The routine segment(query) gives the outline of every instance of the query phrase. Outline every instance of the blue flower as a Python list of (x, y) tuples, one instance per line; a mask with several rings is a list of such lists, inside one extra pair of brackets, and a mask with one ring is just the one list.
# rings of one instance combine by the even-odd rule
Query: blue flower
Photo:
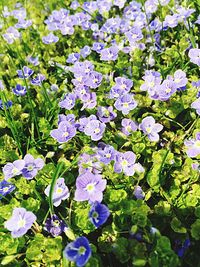
[[(8, 100), (8, 101), (3, 103), (3, 102), (0, 98), (0, 108), (2, 109), (6, 108), (6, 109), (12, 106), (12, 101)], [(5, 107), (4, 108), (4, 106), (5, 106)]]
[(68, 227), (63, 220), (59, 219), (57, 215), (53, 214), (50, 218), (46, 218), (48, 219), (46, 220), (44, 229), (48, 232), (54, 237), (55, 237), (62, 234), (62, 232), (64, 232)]
[(95, 202), (92, 206), (89, 212), (89, 217), (90, 221), (94, 224), (94, 226), (98, 228), (100, 226), (106, 222), (110, 214), (110, 213), (106, 205), (102, 204), (98, 202)]
[(15, 95), (20, 96), (24, 96), (27, 92), (26, 87), (19, 84), (17, 84), (15, 88), (12, 90)]
[(75, 262), (78, 267), (81, 267), (85, 265), (89, 259), (91, 255), (91, 249), (88, 241), (87, 238), (83, 237), (78, 237), (75, 241), (70, 243), (65, 247), (64, 251), (64, 255), (68, 260), (73, 261)]
[(15, 186), (13, 184), (9, 183), (5, 180), (2, 180), (0, 183), (0, 198), (1, 200), (2, 196), (4, 196), (12, 192), (15, 188)]
[(17, 70), (17, 75), (18, 73), (19, 78), (25, 79), (30, 77), (34, 72), (33, 70), (26, 66), (24, 66), (22, 70)]

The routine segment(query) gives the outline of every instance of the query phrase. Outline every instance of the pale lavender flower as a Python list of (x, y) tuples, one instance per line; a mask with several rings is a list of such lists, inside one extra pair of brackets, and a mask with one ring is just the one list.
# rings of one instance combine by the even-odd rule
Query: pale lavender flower
[(136, 123), (132, 120), (130, 119), (125, 118), (121, 120), (123, 121), (121, 123), (122, 127), (122, 131), (126, 136), (127, 134), (127, 136), (131, 134), (131, 132), (136, 131), (137, 131), (138, 127)]
[(59, 114), (58, 117), (58, 124), (59, 126), (60, 122), (65, 121), (69, 122), (71, 125), (75, 125), (75, 115), (73, 114), (63, 115), (65, 114)]
[(113, 3), (113, 5), (118, 6), (121, 10), (123, 8), (126, 2), (126, 0), (114, 0)]
[(28, 211), (24, 208), (14, 208), (13, 210), (12, 217), (8, 220), (6, 221), (4, 225), (6, 229), (7, 229), (10, 231), (13, 238), (17, 238), (22, 236), (27, 233), (27, 231), (31, 228), (33, 224), (36, 220), (36, 217), (32, 212)]
[(20, 22), (19, 20), (17, 24), (15, 24), (15, 27), (21, 29), (25, 29), (31, 26), (32, 25), (32, 21), (30, 20), (20, 20)]
[(65, 95), (64, 100), (63, 100), (59, 102), (59, 106), (62, 108), (64, 108), (68, 110), (70, 110), (75, 106), (76, 96), (74, 93), (69, 93)]
[(164, 27), (168, 27), (173, 28), (177, 26), (178, 25), (178, 21), (179, 17), (178, 14), (173, 14), (175, 15), (166, 15), (164, 22)]
[(133, 85), (133, 84), (132, 80), (122, 77), (119, 77), (115, 78), (115, 84), (111, 89), (109, 94), (110, 98), (118, 98), (118, 97), (127, 93), (128, 93)]
[(17, 29), (11, 26), (11, 27), (8, 28), (5, 34), (2, 35), (3, 37), (7, 42), (7, 43), (12, 44), (16, 39), (20, 38), (21, 35)]
[(150, 141), (157, 142), (159, 141), (159, 137), (158, 132), (162, 131), (163, 127), (161, 124), (155, 122), (155, 119), (151, 116), (146, 116), (148, 117), (144, 118), (139, 126), (139, 129), (142, 130), (145, 135), (147, 135)]
[(98, 159), (96, 154), (91, 154), (91, 155), (84, 153), (80, 155), (78, 163), (79, 170), (79, 174), (82, 174), (89, 171), (90, 172), (94, 174), (98, 174), (102, 171), (102, 167)]
[(73, 138), (76, 134), (76, 130), (75, 126), (70, 123), (67, 121), (61, 121), (58, 126), (58, 129), (55, 129), (50, 132), (50, 135), (60, 143), (64, 143), (68, 141)]
[(187, 149), (186, 152), (188, 157), (192, 158), (194, 157), (198, 157), (196, 156), (200, 155), (200, 133), (199, 131), (196, 135), (196, 139), (185, 140), (184, 143)]
[(59, 37), (56, 36), (51, 32), (49, 35), (45, 36), (42, 37), (42, 42), (45, 44), (50, 44), (55, 43), (59, 41)]
[(91, 88), (95, 89), (100, 86), (101, 82), (103, 77), (101, 73), (95, 71), (91, 71), (87, 76), (87, 77), (85, 81), (85, 85), (90, 87)]
[(36, 57), (28, 56), (27, 59), (27, 61), (35, 66), (39, 65), (39, 61), (38, 56)]
[(10, 162), (6, 164), (3, 168), (3, 172), (5, 180), (7, 180), (11, 178), (21, 174), (22, 173), (22, 169), (23, 169), (25, 165), (25, 161), (23, 160), (16, 160), (12, 163), (10, 163)]
[(74, 63), (78, 61), (80, 57), (80, 54), (78, 53), (73, 53), (69, 55), (66, 61), (68, 63)]
[(134, 189), (134, 193), (133, 191), (134, 196), (138, 199), (144, 199), (145, 195), (145, 194), (140, 186), (136, 186)]
[(158, 99), (164, 101), (166, 101), (176, 92), (177, 88), (176, 84), (173, 80), (169, 79), (165, 79), (167, 80), (164, 80), (162, 84), (156, 88), (158, 88), (157, 94), (158, 92)]
[(134, 98), (134, 95), (132, 94), (128, 94), (128, 93), (124, 95), (123, 95), (118, 98), (114, 104), (115, 108), (120, 111), (122, 111), (123, 114), (126, 115), (132, 110), (136, 108), (137, 104), (137, 103)]
[(118, 58), (118, 54), (119, 50), (117, 46), (110, 46), (112, 47), (102, 49), (100, 53), (101, 57), (99, 58), (104, 61), (114, 61)]
[(106, 126), (105, 124), (100, 122), (100, 121), (96, 119), (97, 120), (90, 120), (85, 127), (84, 132), (86, 135), (90, 136), (93, 141), (97, 141), (101, 139), (103, 136), (103, 134), (105, 130)]
[(94, 42), (92, 48), (92, 50), (97, 52), (98, 53), (99, 53), (104, 49), (105, 45), (104, 43), (96, 42)]
[(117, 116), (117, 114), (113, 111), (113, 107), (111, 106), (107, 107), (99, 106), (97, 110), (97, 115), (100, 121), (104, 123), (110, 122), (110, 121), (115, 119)]
[(188, 55), (190, 59), (191, 62), (198, 65), (199, 67), (200, 65), (200, 49), (196, 48), (192, 48), (191, 50), (190, 48)]
[(114, 167), (114, 171), (117, 173), (121, 173), (123, 171), (125, 175), (130, 176), (134, 175), (135, 171), (134, 165), (136, 160), (136, 156), (132, 151), (128, 151), (124, 153), (120, 152), (116, 153), (116, 157)]
[(130, 44), (133, 44), (138, 41), (142, 39), (143, 37), (143, 35), (141, 29), (136, 27), (134, 27), (129, 30), (130, 31), (125, 32), (125, 36), (126, 36)]
[(114, 148), (112, 146), (108, 145), (103, 144), (105, 145), (101, 146), (100, 145), (97, 151), (97, 154), (99, 158), (100, 161), (107, 165), (108, 164), (113, 160), (115, 159), (116, 152)]
[(80, 51), (81, 56), (84, 58), (86, 58), (89, 54), (90, 56), (91, 50), (91, 48), (90, 47), (86, 45), (86, 46), (83, 47)]
[(177, 89), (185, 87), (187, 84), (188, 80), (186, 76), (186, 73), (185, 72), (181, 70), (177, 70), (174, 74), (174, 82), (176, 85)]
[(103, 191), (105, 190), (107, 182), (105, 179), (102, 179), (102, 176), (98, 174), (93, 174), (88, 171), (88, 172), (85, 173), (77, 177), (76, 184), (75, 198), (73, 198), (77, 201), (84, 201), (88, 200), (89, 201), (94, 202), (96, 201), (101, 202), (103, 198)]
[(91, 92), (90, 94), (89, 92), (89, 99), (86, 100), (82, 103), (84, 103), (82, 108), (81, 109), (81, 110), (88, 109), (94, 109), (92, 108), (96, 107), (97, 103), (96, 99), (97, 99), (96, 93), (95, 92)]
[(37, 175), (38, 171), (42, 169), (44, 167), (44, 163), (43, 159), (39, 158), (34, 159), (34, 157), (32, 155), (28, 154), (24, 157), (25, 164), (23, 169), (22, 170), (22, 174), (25, 178), (29, 180), (33, 178)]
[(12, 11), (12, 16), (20, 21), (20, 20), (24, 20), (26, 17), (26, 9), (24, 8), (19, 8), (21, 9), (16, 9)]
[(161, 74), (159, 72), (151, 71), (145, 71), (145, 75), (142, 77), (145, 82), (140, 86), (140, 90), (144, 91), (148, 91), (149, 94), (151, 98), (156, 98), (154, 97), (158, 94), (157, 93), (156, 87), (160, 85), (161, 83)]
[[(66, 199), (69, 198), (69, 190), (67, 186), (66, 187), (64, 178), (58, 178), (56, 181), (56, 182), (53, 193), (52, 199), (53, 201), (53, 205), (57, 207), (61, 204), (61, 201)], [(50, 185), (45, 189), (44, 193), (49, 197), (50, 189)]]
[(198, 98), (198, 99), (194, 101), (191, 105), (191, 109), (192, 108), (196, 109), (197, 114), (200, 115), (200, 98)]

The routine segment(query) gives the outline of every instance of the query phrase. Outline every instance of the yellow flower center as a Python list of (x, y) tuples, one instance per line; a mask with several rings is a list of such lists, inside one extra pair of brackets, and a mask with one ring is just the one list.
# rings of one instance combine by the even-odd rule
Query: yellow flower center
[(92, 192), (94, 189), (94, 184), (88, 184), (86, 187), (87, 191)]
[(61, 188), (57, 188), (56, 192), (57, 194), (61, 194), (63, 191), (63, 189)]
[(122, 162), (122, 166), (125, 167), (129, 164), (128, 163), (127, 160), (123, 160)]
[(19, 225), (17, 226), (21, 228), (24, 227), (26, 223), (25, 219), (20, 218), (20, 219), (17, 224)]
[(125, 103), (122, 105), (126, 108), (130, 107), (129, 106), (129, 103)]
[(98, 128), (97, 128), (93, 131), (97, 134), (100, 133), (100, 129)]
[(152, 128), (148, 127), (147, 126), (146, 131), (148, 134), (151, 133), (151, 129)]

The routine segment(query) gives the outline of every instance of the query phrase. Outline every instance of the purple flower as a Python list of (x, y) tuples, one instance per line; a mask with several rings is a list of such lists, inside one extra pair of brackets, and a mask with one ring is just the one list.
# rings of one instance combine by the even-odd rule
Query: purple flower
[(116, 152), (114, 148), (112, 146), (108, 145), (103, 145), (103, 148), (102, 146), (98, 148), (97, 153), (98, 156), (100, 161), (107, 165), (108, 164), (113, 160), (115, 159)]
[(74, 261), (78, 267), (83, 267), (88, 261), (91, 256), (91, 249), (88, 241), (87, 238), (83, 237), (78, 237), (76, 240), (70, 243), (65, 247), (64, 252), (63, 252), (65, 257), (70, 261)]
[(50, 44), (58, 42), (59, 38), (59, 37), (56, 36), (52, 33), (48, 34), (50, 35), (44, 36), (42, 38), (42, 42), (45, 44)]
[(88, 171), (84, 173), (77, 177), (76, 184), (75, 198), (73, 198), (77, 201), (84, 201), (89, 200), (87, 201), (95, 202), (96, 201), (101, 202), (103, 198), (103, 191), (105, 190), (107, 182), (105, 179), (102, 179), (102, 176), (98, 174), (94, 174)]
[(65, 95), (64, 100), (63, 100), (59, 102), (59, 106), (62, 108), (64, 108), (68, 110), (70, 110), (75, 106), (76, 96), (74, 93), (69, 93)]
[(35, 66), (39, 65), (38, 55), (37, 57), (28, 56), (27, 59), (27, 61)]
[(46, 79), (44, 75), (42, 74), (38, 74), (35, 78), (31, 80), (31, 83), (32, 85), (41, 86), (42, 82)]
[(33, 70), (26, 66), (24, 66), (22, 70), (17, 70), (17, 75), (18, 73), (19, 78), (24, 79), (26, 79), (30, 77), (34, 72)]
[(185, 140), (184, 143), (187, 149), (186, 152), (188, 157), (193, 158), (193, 157), (197, 157), (200, 153), (200, 133), (199, 131), (196, 135), (196, 139)]
[(102, 49), (100, 53), (101, 57), (99, 58), (104, 61), (115, 61), (117, 59), (119, 50), (117, 46), (110, 46), (112, 47)]
[(91, 155), (84, 153), (80, 156), (78, 163), (79, 170), (79, 174), (82, 174), (88, 171), (94, 174), (99, 174), (101, 172), (102, 168), (99, 161), (98, 160), (96, 155), (94, 154)]
[(103, 49), (105, 46), (105, 44), (104, 43), (96, 42), (94, 44), (93, 42), (92, 50), (98, 52), (96, 53), (100, 53)]
[(110, 122), (110, 121), (115, 119), (117, 116), (117, 114), (113, 111), (113, 107), (111, 106), (107, 107), (99, 106), (97, 110), (97, 115), (100, 121), (104, 123)]
[(137, 103), (134, 98), (133, 95), (134, 94), (130, 94), (126, 93), (128, 94), (123, 95), (118, 98), (114, 104), (115, 108), (120, 111), (122, 111), (123, 114), (126, 115), (132, 110), (136, 108), (137, 104)]
[(78, 61), (80, 57), (80, 54), (78, 53), (73, 53), (69, 55), (66, 61), (68, 63), (74, 63)]
[(135, 168), (134, 168), (136, 157), (136, 156), (132, 151), (128, 151), (124, 153), (118, 152), (116, 155), (116, 160), (114, 166), (114, 171), (117, 173), (121, 173), (123, 171), (125, 175), (130, 176), (132, 176), (135, 172)]
[(0, 183), (0, 198), (1, 200), (2, 196), (5, 196), (10, 193), (15, 189), (15, 186), (13, 184), (9, 183), (5, 180), (2, 180)]
[(105, 124), (100, 122), (100, 121), (96, 119), (94, 120), (90, 120), (85, 127), (84, 132), (86, 135), (90, 136), (93, 141), (97, 141), (101, 139), (105, 130), (106, 126)]
[(12, 163), (7, 163), (3, 168), (3, 172), (5, 180), (7, 180), (11, 178), (21, 174), (22, 173), (22, 169), (23, 169), (25, 165), (25, 161), (23, 160), (16, 160)]
[(133, 193), (136, 198), (139, 199), (144, 199), (145, 195), (141, 187), (140, 186), (136, 186)]
[(6, 33), (2, 35), (3, 37), (7, 42), (7, 43), (12, 44), (16, 39), (20, 38), (21, 35), (17, 29), (13, 27), (9, 27), (6, 32)]
[(122, 125), (122, 131), (126, 136), (127, 134), (127, 136), (131, 134), (132, 131), (137, 131), (138, 127), (136, 123), (130, 119), (123, 118), (121, 123)]
[(199, 67), (200, 65), (200, 49), (195, 48), (191, 48), (193, 49), (190, 49), (188, 55), (190, 59), (191, 62), (198, 65)]
[(122, 77), (119, 77), (115, 78), (115, 80), (116, 84), (112, 87), (109, 94), (110, 98), (118, 98), (118, 97), (123, 95), (127, 93), (128, 93), (133, 85), (133, 84), (132, 80)]
[(191, 105), (191, 109), (192, 108), (196, 109), (197, 114), (200, 115), (200, 98), (198, 98), (198, 99), (194, 101)]
[(178, 14), (173, 14), (175, 15), (166, 15), (164, 22), (164, 27), (168, 27), (173, 28), (177, 26), (178, 25), (178, 21), (179, 17)]
[(12, 106), (12, 101), (8, 100), (7, 102), (3, 102), (0, 98), (0, 108), (4, 110), (5, 109), (7, 109)]
[(22, 20), (18, 21), (18, 23), (14, 26), (17, 28), (25, 29), (32, 25), (32, 21), (30, 20)]
[(114, 0), (113, 3), (113, 5), (118, 6), (121, 10), (123, 8), (126, 2), (126, 0)]
[(54, 237), (61, 235), (68, 227), (63, 220), (59, 219), (59, 217), (55, 214), (53, 214), (50, 218), (46, 218), (48, 219), (46, 220), (44, 229), (48, 232)]
[(12, 16), (20, 21), (20, 20), (24, 20), (26, 17), (26, 9), (22, 7), (20, 9), (16, 9), (12, 11)]
[(189, 238), (187, 238), (183, 243), (179, 240), (175, 240), (175, 247), (174, 249), (178, 256), (181, 258), (183, 257), (187, 249), (190, 247), (191, 243)]
[(34, 158), (31, 154), (27, 154), (24, 158), (25, 164), (24, 168), (22, 170), (22, 174), (25, 178), (29, 180), (33, 178), (37, 175), (38, 171), (42, 169), (44, 165), (44, 163), (43, 159), (39, 158), (34, 159)]
[(169, 79), (165, 79), (167, 80), (164, 80), (162, 84), (156, 88), (158, 88), (158, 99), (164, 101), (166, 101), (176, 92), (177, 88), (176, 84), (173, 80)]
[(177, 70), (174, 74), (174, 82), (176, 85), (177, 89), (185, 87), (187, 85), (188, 79), (186, 78), (186, 74), (185, 72), (181, 70)]
[(85, 85), (90, 87), (91, 88), (95, 89), (100, 86), (102, 79), (103, 78), (101, 73), (95, 71), (91, 71), (88, 75), (86, 80), (85, 81)]
[(76, 130), (75, 126), (70, 123), (66, 121), (63, 121), (59, 123), (58, 128), (59, 129), (55, 129), (50, 132), (50, 135), (60, 143), (64, 143), (68, 141), (73, 138), (76, 134)]
[(149, 94), (151, 98), (155, 98), (154, 97), (156, 94), (157, 89), (156, 91), (157, 86), (159, 86), (161, 82), (161, 74), (159, 72), (151, 71), (145, 71), (145, 76), (142, 77), (145, 82), (141, 85), (140, 90), (144, 91), (148, 91)]
[(110, 214), (108, 207), (106, 205), (96, 202), (94, 202), (89, 212), (89, 218), (93, 225), (97, 228), (104, 224), (107, 220)]
[(17, 238), (22, 236), (27, 233), (27, 232), (31, 227), (36, 220), (36, 217), (32, 212), (28, 211), (24, 208), (14, 208), (12, 216), (9, 220), (6, 221), (4, 225), (6, 229), (7, 229), (10, 231), (13, 238)]
[(91, 48), (90, 47), (86, 45), (86, 46), (83, 47), (80, 51), (81, 56), (84, 58), (86, 58), (89, 54), (90, 56), (91, 50)]
[(138, 27), (133, 27), (133, 28), (125, 33), (125, 35), (127, 38), (130, 44), (133, 44), (138, 41), (142, 39), (143, 37), (143, 35), (141, 29), (137, 28)]
[[(53, 193), (53, 205), (57, 207), (61, 204), (61, 201), (66, 199), (69, 198), (69, 190), (67, 186), (66, 187), (64, 178), (58, 178), (55, 185)], [(45, 189), (45, 193), (49, 198), (50, 189), (50, 185)]]
[(89, 94), (89, 99), (85, 100), (82, 108), (80, 109), (83, 110), (87, 108), (88, 109), (94, 109), (92, 108), (96, 107), (97, 103), (96, 99), (97, 99), (96, 93), (94, 92), (90, 93)]
[(151, 116), (146, 116), (148, 117), (144, 118), (139, 126), (139, 129), (142, 130), (145, 135), (147, 135), (150, 141), (157, 142), (159, 141), (159, 137), (158, 132), (162, 131), (163, 127), (161, 124), (155, 122), (155, 119)]
[(26, 88), (26, 87), (19, 84), (17, 84), (15, 88), (12, 90), (15, 95), (19, 96), (23, 96), (27, 93)]

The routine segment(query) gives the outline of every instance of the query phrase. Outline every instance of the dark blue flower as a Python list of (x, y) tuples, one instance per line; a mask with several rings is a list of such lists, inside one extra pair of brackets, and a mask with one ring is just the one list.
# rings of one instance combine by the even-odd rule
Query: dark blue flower
[(12, 101), (8, 100), (8, 101), (3, 103), (3, 102), (0, 98), (0, 108), (3, 109), (4, 109), (4, 104), (6, 108), (6, 109), (12, 106)]
[(68, 227), (64, 222), (63, 220), (59, 219), (59, 217), (57, 215), (53, 214), (50, 218), (46, 218), (48, 219), (46, 220), (44, 229), (48, 232), (54, 237), (58, 236), (59, 235), (63, 233), (61, 232), (64, 232)]
[(177, 254), (179, 257), (183, 257), (186, 251), (189, 247), (191, 244), (190, 240), (188, 237), (183, 243), (179, 240), (176, 240), (175, 243), (175, 249), (174, 249)]
[(25, 79), (30, 77), (34, 72), (33, 70), (26, 66), (24, 66), (22, 70), (17, 70), (17, 75), (18, 73), (19, 78)]
[(12, 90), (15, 95), (19, 96), (23, 96), (27, 93), (26, 88), (26, 87), (19, 84), (17, 84), (15, 88)]
[(73, 261), (75, 262), (78, 267), (81, 267), (85, 265), (89, 259), (91, 255), (91, 249), (88, 241), (87, 238), (83, 237), (78, 237), (75, 241), (70, 243), (65, 247), (64, 251), (64, 255), (68, 260)]
[(110, 214), (110, 213), (108, 209), (105, 205), (98, 202), (95, 202), (92, 206), (89, 212), (89, 217), (90, 221), (94, 224), (94, 226), (98, 228), (100, 226), (106, 222)]
[(1, 200), (2, 196), (4, 196), (12, 192), (15, 188), (15, 186), (13, 184), (9, 183), (5, 180), (2, 180), (0, 183), (0, 198)]

